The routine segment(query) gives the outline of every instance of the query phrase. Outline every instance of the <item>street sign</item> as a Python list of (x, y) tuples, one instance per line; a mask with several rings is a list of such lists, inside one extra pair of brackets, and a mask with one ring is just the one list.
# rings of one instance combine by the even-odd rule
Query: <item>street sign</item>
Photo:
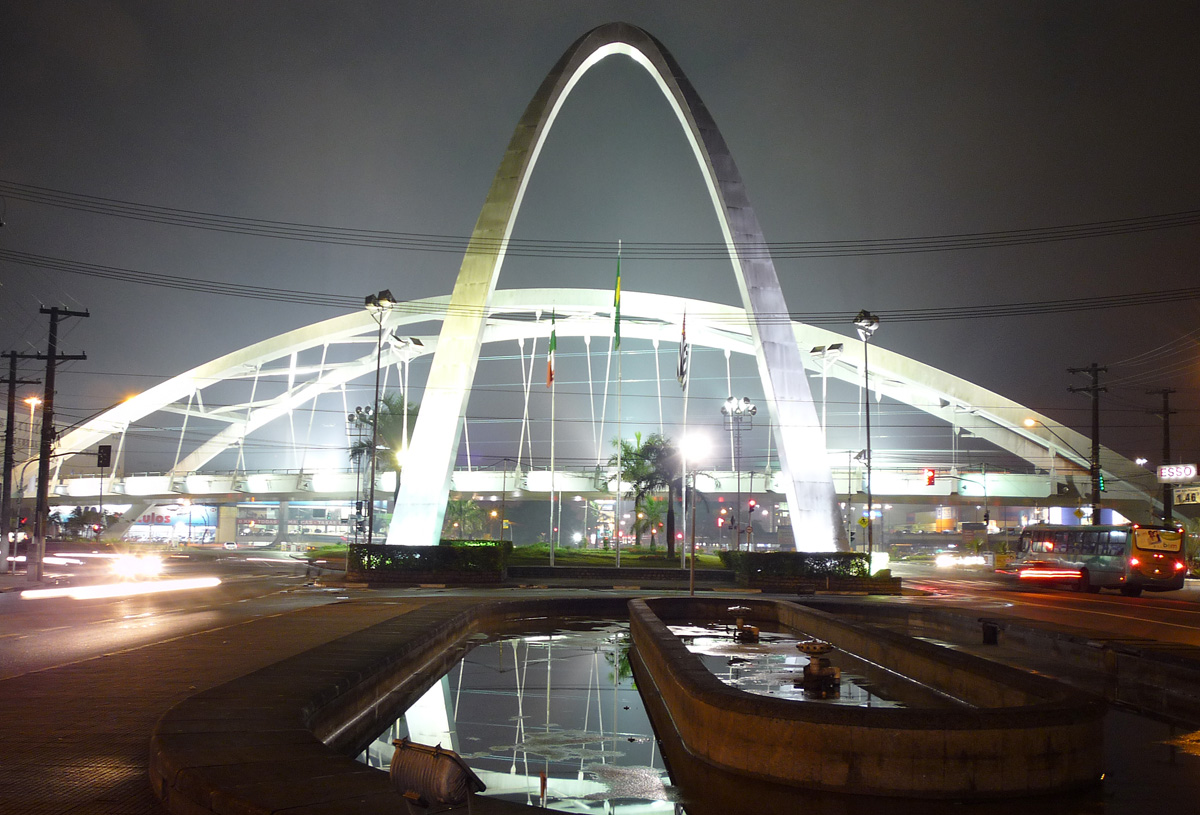
[(1174, 504), (1200, 504), (1200, 486), (1189, 486), (1185, 488), (1177, 487), (1174, 492)]
[(1196, 480), (1198, 471), (1195, 463), (1189, 464), (1161, 465), (1158, 469), (1158, 481), (1161, 483), (1184, 483)]
[(861, 517), (858, 521), (858, 523), (861, 527), (865, 528), (870, 524), (869, 520), (865, 517)]

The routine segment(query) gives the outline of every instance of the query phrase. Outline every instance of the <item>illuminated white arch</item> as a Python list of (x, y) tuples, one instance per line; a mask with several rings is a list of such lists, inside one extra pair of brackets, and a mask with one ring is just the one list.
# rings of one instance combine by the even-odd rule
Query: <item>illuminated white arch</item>
[(506, 249), (531, 173), (560, 108), (580, 78), (599, 61), (614, 55), (628, 56), (650, 73), (674, 111), (701, 169), (749, 321), (767, 408), (774, 426), (796, 540), (801, 549), (833, 550), (840, 526), (836, 519), (835, 494), (817, 415), (803, 369), (804, 363), (788, 324), (771, 316), (789, 313), (769, 252), (735, 163), (712, 117), (676, 62), (650, 34), (630, 24), (615, 23), (596, 28), (575, 42), (548, 74), (519, 121), (482, 208), (465, 255), (442, 329), (409, 459), (417, 464), (403, 478), (387, 543), (435, 544), (440, 536), (448, 491), (469, 391), (473, 381), (489, 309)]
[[(187, 419), (221, 423), (221, 430), (199, 438), (181, 453), (169, 480), (181, 480), (180, 489), (163, 488), (165, 493), (189, 493), (188, 476), (202, 471), (216, 455), (270, 424), (312, 404), (318, 397), (350, 383), (374, 378), (378, 326), (369, 314), (362, 311), (295, 329), (204, 363), (111, 408), (64, 435), (56, 443), (56, 463), (90, 450), (99, 442), (121, 438), (125, 430), (164, 411)], [(1057, 479), (1087, 482), (1090, 441), (1084, 436), (1009, 399), (919, 361), (876, 346), (871, 352), (870, 389), (967, 431), (1051, 474), (1045, 495), (1052, 498)], [(508, 343), (549, 336), (550, 324), (529, 317), (555, 309), (559, 338), (603, 336), (611, 329), (611, 290), (549, 288), (494, 291), (482, 343)], [(754, 340), (743, 308), (672, 296), (626, 291), (622, 298), (623, 335), (631, 339), (672, 343), (679, 339), (678, 315), (688, 314), (688, 336), (694, 346), (754, 356)], [(380, 358), (385, 367), (399, 364), (406, 358), (434, 353), (439, 339), (420, 324), (443, 320), (449, 298), (440, 296), (398, 305), (383, 315), (386, 341)], [(1102, 446), (1101, 466), (1111, 484), (1105, 503), (1120, 502), (1122, 513), (1156, 506), (1154, 474)], [(799, 349), (843, 343), (846, 353), (824, 370), (818, 356), (801, 355), (809, 371), (860, 386), (862, 343), (825, 329), (794, 322), (790, 328)], [(208, 387), (256, 376), (291, 383), (268, 398), (231, 403), (203, 396)], [(295, 362), (301, 354), (340, 345), (352, 348), (342, 361), (302, 365)], [(123, 477), (109, 473), (103, 489), (108, 501), (121, 496)], [(416, 336), (424, 345), (416, 350), (393, 341), (394, 333)], [(102, 486), (96, 483), (71, 494), (94, 495)], [(287, 493), (305, 476), (296, 472)]]

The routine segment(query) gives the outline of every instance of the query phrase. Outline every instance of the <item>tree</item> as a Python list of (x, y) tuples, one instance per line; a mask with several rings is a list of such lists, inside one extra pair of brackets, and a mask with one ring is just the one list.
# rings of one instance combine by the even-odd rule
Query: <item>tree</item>
[[(645, 516), (649, 497), (654, 493), (667, 491), (666, 524), (667, 552), (669, 558), (675, 555), (675, 497), (682, 489), (682, 462), (678, 450), (668, 437), (658, 433), (652, 434), (643, 442), (640, 433), (636, 433), (633, 442), (613, 439), (613, 447), (621, 446), (621, 480), (630, 486), (624, 497), (632, 499), (636, 508)], [(616, 466), (618, 457), (614, 453), (609, 460), (610, 466)], [(640, 531), (635, 523), (635, 541), (640, 541)]]
[(448, 538), (457, 530), (454, 536), (460, 539), (464, 537), (473, 538), (481, 534), (485, 521), (485, 514), (478, 504), (470, 499), (450, 499), (447, 504), (442, 536)]
[(663, 524), (664, 512), (662, 499), (647, 496), (643, 501), (638, 511), (634, 526), (635, 533), (648, 532), (650, 536), (650, 547), (654, 551), (656, 543), (655, 535)]
[(676, 496), (682, 492), (683, 484), (682, 459), (678, 449), (669, 438), (661, 434), (652, 434), (643, 446), (642, 455), (648, 466), (649, 475), (646, 484), (647, 492), (667, 490), (666, 525), (667, 551), (668, 557), (674, 557), (675, 551), (676, 527), (675, 506)]
[[(641, 433), (637, 432), (632, 442), (624, 439), (612, 439), (612, 446), (621, 452), (610, 455), (609, 466), (617, 467), (619, 458), (620, 476), (619, 481), (628, 487), (623, 496), (634, 502), (635, 518), (649, 492), (648, 485), (651, 475), (650, 466), (644, 455)], [(632, 526), (635, 537), (635, 545), (640, 545), (641, 530), (636, 523)], [(614, 518), (614, 528), (619, 531), (620, 518)]]
[[(377, 472), (397, 471), (399, 467), (396, 456), (402, 448), (406, 425), (410, 436), (419, 408), (417, 403), (409, 402), (406, 421), (403, 396), (398, 392), (384, 393), (380, 398), (378, 414), (378, 446), (375, 466)], [(376, 417), (355, 412), (353, 422), (354, 427), (358, 432), (358, 437), (349, 447), (349, 456), (352, 464), (369, 467), (368, 457), (371, 450)]]

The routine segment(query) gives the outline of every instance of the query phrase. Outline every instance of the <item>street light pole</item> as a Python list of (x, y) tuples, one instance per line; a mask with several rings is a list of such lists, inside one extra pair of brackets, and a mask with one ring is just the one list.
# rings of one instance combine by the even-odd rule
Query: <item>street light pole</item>
[[(1064, 439), (1052, 428), (1039, 420), (1031, 418), (1027, 418), (1022, 421), (1024, 426), (1031, 429), (1039, 425), (1045, 430), (1065, 448), (1073, 453), (1080, 459), (1086, 460), (1089, 458), (1081, 453)], [(1048, 491), (1052, 496), (1055, 492), (1054, 464), (1057, 453), (1054, 451), (1052, 442), (1047, 444), (1050, 457), (1050, 465), (1049, 470), (1051, 477)], [(1093, 519), (1093, 524), (1098, 524), (1098, 519)], [(1096, 470), (1097, 477), (1100, 471)]]
[(28, 445), (27, 458), (33, 459), (34, 434), (34, 411), (36, 407), (42, 403), (42, 400), (36, 396), (30, 396), (23, 400), (29, 407), (30, 412)]
[(756, 406), (750, 402), (749, 397), (743, 397), (739, 400), (730, 395), (722, 405), (721, 411), (725, 421), (725, 429), (733, 431), (734, 439), (734, 466), (737, 473), (737, 502), (734, 516), (735, 530), (735, 551), (740, 551), (742, 509), (741, 502), (741, 432), (744, 421), (749, 428), (753, 428), (753, 417), (757, 411)]
[(696, 540), (695, 536), (696, 524), (695, 520), (697, 490), (696, 486), (698, 470), (693, 466), (706, 456), (709, 450), (709, 443), (706, 437), (695, 434), (690, 434), (684, 437), (681, 449), (683, 464), (683, 485), (686, 501), (687, 479), (687, 471), (689, 463), (693, 465), (692, 474), (692, 499), (690, 508), (691, 516), (689, 524), (690, 547), (689, 582), (689, 596), (694, 596), (695, 584)]
[(376, 463), (378, 447), (378, 429), (380, 389), (380, 378), (384, 314), (396, 301), (390, 291), (385, 289), (374, 295), (368, 295), (363, 303), (378, 323), (377, 351), (373, 404), (371, 457), (369, 464), (367, 545), (371, 545), (373, 541), (375, 510), (375, 495)]
[(861, 310), (854, 321), (859, 337), (863, 344), (864, 358), (864, 386), (863, 390), (866, 443), (866, 453), (865, 462), (867, 481), (867, 517), (868, 565), (868, 576), (870, 575), (873, 556), (873, 529), (872, 514), (873, 510), (870, 405), (869, 371), (868, 350), (869, 342), (879, 325), (879, 318), (865, 310)]
[(828, 346), (816, 346), (810, 350), (810, 355), (815, 359), (821, 359), (822, 377), (822, 415), (821, 419), (823, 435), (828, 447), (827, 412), (827, 381), (829, 368), (843, 352), (844, 348), (843, 343), (835, 343)]

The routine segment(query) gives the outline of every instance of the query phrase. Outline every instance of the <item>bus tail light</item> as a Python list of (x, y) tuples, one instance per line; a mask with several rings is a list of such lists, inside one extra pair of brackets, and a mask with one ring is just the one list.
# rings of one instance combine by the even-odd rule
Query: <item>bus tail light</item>
[(1174, 567), (1177, 572), (1186, 568), (1186, 564), (1180, 560), (1174, 562)]
[(1136, 557), (1130, 557), (1129, 563), (1131, 567), (1136, 567), (1140, 565), (1140, 560)]

